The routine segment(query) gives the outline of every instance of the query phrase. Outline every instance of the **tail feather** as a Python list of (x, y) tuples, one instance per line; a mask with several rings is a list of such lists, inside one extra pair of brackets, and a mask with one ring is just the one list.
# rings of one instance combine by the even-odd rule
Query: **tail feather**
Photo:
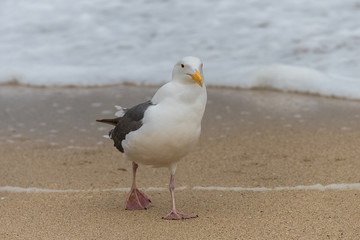
[(119, 118), (109, 119), (104, 119), (97, 120), (95, 121), (100, 122), (116, 126), (119, 121), (121, 118), (122, 117), (117, 117)]

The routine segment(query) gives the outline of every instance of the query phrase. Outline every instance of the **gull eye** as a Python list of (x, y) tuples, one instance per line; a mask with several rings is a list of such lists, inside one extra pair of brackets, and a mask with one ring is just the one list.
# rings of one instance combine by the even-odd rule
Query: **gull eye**
[(185, 67), (184, 64), (181, 64), (181, 67), (184, 68)]

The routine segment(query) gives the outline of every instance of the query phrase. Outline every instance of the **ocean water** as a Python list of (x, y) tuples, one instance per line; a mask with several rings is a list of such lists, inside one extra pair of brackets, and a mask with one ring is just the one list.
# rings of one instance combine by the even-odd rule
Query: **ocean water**
[(178, 1), (157, 0), (153, 1), (138, 0), (130, 1), (108, 0), (55, 0), (50, 1), (2, 0), (0, 6), (0, 84), (16, 80), (24, 84), (53, 86), (57, 85), (98, 86), (128, 82), (138, 84), (161, 84), (170, 80), (172, 67), (182, 57), (190, 55), (203, 59), (205, 76), (207, 85), (249, 88), (260, 87), (273, 88), (284, 91), (294, 91), (356, 99), (360, 99), (360, 2), (356, 0), (324, 0), (320, 1), (300, 0), (288, 0), (270, 1), (262, 0), (192, 1), (188, 0)]

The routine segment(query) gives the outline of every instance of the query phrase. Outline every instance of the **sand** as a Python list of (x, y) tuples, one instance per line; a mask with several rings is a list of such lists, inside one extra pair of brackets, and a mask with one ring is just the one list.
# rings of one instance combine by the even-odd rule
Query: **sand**
[[(166, 221), (161, 219), (170, 209), (170, 196), (167, 189), (169, 170), (139, 166), (137, 185), (143, 189), (153, 202), (147, 211), (124, 211), (124, 202), (127, 189), (131, 183), (131, 163), (124, 160), (109, 140), (102, 137), (111, 127), (94, 122), (95, 118), (111, 117), (114, 111), (113, 104), (129, 106), (150, 98), (157, 88), (122, 86), (95, 88), (27, 88), (19, 86), (0, 86), (0, 239), (357, 239), (360, 234), (360, 189), (328, 190), (306, 190), (310, 185), (349, 184), (360, 184), (360, 101), (354, 101), (263, 90), (237, 90), (213, 88), (208, 89), (209, 100), (203, 123), (202, 139), (195, 150), (180, 162), (175, 180), (177, 188), (176, 197), (178, 209), (185, 212), (198, 214), (199, 218), (182, 221)], [(213, 190), (200, 190), (199, 187), (225, 187), (225, 191)], [(275, 190), (276, 187), (291, 187), (306, 186), (297, 190)], [(231, 191), (230, 187), (246, 188), (239, 191)], [(13, 187), (21, 187), (17, 193)]]

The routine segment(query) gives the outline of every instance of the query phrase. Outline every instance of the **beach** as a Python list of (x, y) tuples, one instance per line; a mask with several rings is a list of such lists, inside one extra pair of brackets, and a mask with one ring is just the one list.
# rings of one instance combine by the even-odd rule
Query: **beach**
[(131, 184), (131, 163), (125, 160), (109, 139), (103, 138), (112, 127), (98, 123), (94, 119), (114, 117), (115, 105), (130, 107), (151, 98), (158, 88), (126, 85), (117, 85), (106, 87), (32, 87), (4, 85), (0, 89), (0, 239), (7, 239), (352, 239), (359, 237), (360, 207), (360, 101), (260, 89), (252, 90), (221, 88), (208, 88), (208, 102), (202, 125), (202, 134), (198, 146), (179, 163), (175, 178), (177, 207), (181, 211), (198, 214), (199, 218), (181, 221), (166, 221), (161, 219), (170, 209), (170, 196), (167, 187), (171, 171), (164, 168), (158, 169), (140, 165), (137, 177), (137, 185), (148, 195), (152, 202), (147, 211), (124, 211), (124, 203), (127, 191)]

